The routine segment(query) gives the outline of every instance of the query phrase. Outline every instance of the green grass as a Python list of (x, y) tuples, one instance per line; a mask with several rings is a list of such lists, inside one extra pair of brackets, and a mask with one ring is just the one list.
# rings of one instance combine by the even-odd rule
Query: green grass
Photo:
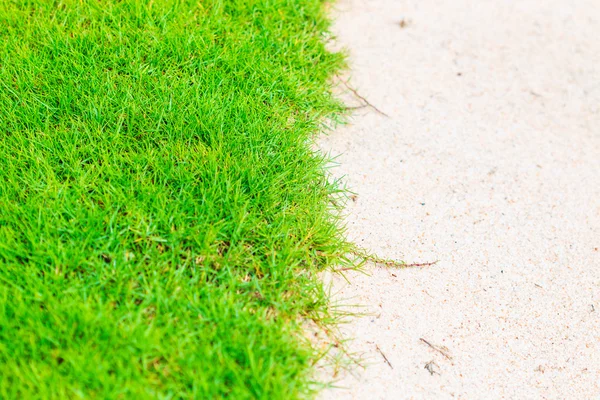
[(336, 184), (327, 182), (324, 157), (311, 150), (311, 138), (322, 129), (325, 118), (341, 110), (330, 94), (330, 77), (342, 64), (342, 56), (325, 51), (328, 24), (322, 0), (122, 0), (0, 0), (0, 398), (296, 398), (312, 394), (311, 366), (319, 355), (302, 337), (302, 320), (328, 318), (327, 297), (314, 272), (340, 261), (350, 247), (342, 238), (330, 199), (337, 194)]

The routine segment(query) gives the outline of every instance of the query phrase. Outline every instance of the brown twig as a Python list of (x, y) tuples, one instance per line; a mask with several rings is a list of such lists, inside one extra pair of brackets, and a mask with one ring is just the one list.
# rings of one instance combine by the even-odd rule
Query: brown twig
[(440, 261), (438, 260), (432, 262), (420, 263), (415, 263), (407, 264), (406, 262), (380, 258), (375, 255), (369, 254), (363, 250), (359, 249), (349, 250), (349, 253), (357, 257), (361, 260), (360, 265), (335, 269), (332, 271), (338, 273), (353, 270), (360, 271), (360, 266), (365, 262), (371, 262), (376, 264), (380, 264), (388, 267), (403, 268), (420, 267), (431, 266), (436, 264)]
[(445, 351), (437, 346), (434, 345), (429, 342), (423, 338), (421, 338), (419, 339), (431, 348), (436, 351), (443, 355), (446, 358), (451, 361), (452, 361), (452, 357)]
[(346, 82), (343, 80), (341, 80), (344, 85), (357, 97), (360, 99), (367, 105), (373, 109), (380, 114), (388, 118), (389, 118), (389, 115), (388, 115), (369, 102), (368, 100), (361, 95), (353, 88)]
[(439, 260), (435, 260), (437, 261), (424, 263), (419, 263), (403, 264), (403, 267), (418, 267), (431, 266), (437, 264)]
[[(380, 258), (374, 255), (368, 254), (366, 252), (359, 250), (353, 250), (349, 252), (363, 260), (372, 262), (376, 264), (382, 264), (389, 267), (403, 268), (416, 267), (422, 267), (429, 266), (437, 264), (439, 260), (433, 262), (421, 263), (414, 263), (408, 264), (403, 261), (398, 261)], [(340, 272), (348, 269), (341, 269), (334, 272)]]
[(382, 351), (376, 343), (376, 348), (382, 356), (387, 364), (388, 364), (391, 369), (394, 369), (392, 365), (386, 356)]

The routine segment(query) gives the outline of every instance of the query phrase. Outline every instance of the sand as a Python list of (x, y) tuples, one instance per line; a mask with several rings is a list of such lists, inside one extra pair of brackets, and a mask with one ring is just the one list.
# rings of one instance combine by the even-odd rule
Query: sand
[(319, 147), (338, 156), (339, 166), (333, 170), (358, 195), (347, 207), (348, 238), (381, 257), (417, 262), (440, 261), (433, 266), (400, 270), (372, 264), (366, 268), (367, 275), (353, 272), (333, 277), (334, 299), (347, 306), (360, 303), (371, 315), (355, 318), (341, 328), (344, 337), (354, 339), (349, 348), (365, 358), (366, 369), (356, 365), (349, 372), (337, 375), (339, 388), (324, 391), (322, 399), (421, 399), (443, 398), (600, 399), (600, 4), (597, 0), (500, 1), (478, 0), (339, 0), (335, 13), (338, 44), (349, 50), (351, 85), (389, 118), (370, 108), (358, 108), (349, 122), (322, 139)]

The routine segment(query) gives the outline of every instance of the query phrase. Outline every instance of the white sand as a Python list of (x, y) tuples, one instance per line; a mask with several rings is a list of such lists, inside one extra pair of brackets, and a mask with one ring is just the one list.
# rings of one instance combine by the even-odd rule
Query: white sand
[[(345, 388), (325, 391), (323, 399), (371, 399), (440, 398), (587, 399), (600, 398), (600, 0), (452, 0), (339, 0), (335, 28), (340, 43), (350, 51), (352, 86), (391, 118), (367, 109), (358, 109), (350, 123), (321, 140), (321, 148), (341, 155), (336, 173), (359, 195), (348, 207), (349, 238), (382, 257), (418, 262), (441, 260), (433, 267), (398, 270), (370, 266), (370, 276), (348, 273), (349, 282), (334, 277), (335, 298), (366, 305), (372, 316), (358, 318), (342, 328), (345, 336), (355, 338), (352, 349), (367, 358), (367, 370), (357, 367), (337, 383)], [(445, 346), (452, 361), (419, 339), (423, 338), (435, 346)], [(388, 357), (391, 367), (385, 362), (377, 347)]]

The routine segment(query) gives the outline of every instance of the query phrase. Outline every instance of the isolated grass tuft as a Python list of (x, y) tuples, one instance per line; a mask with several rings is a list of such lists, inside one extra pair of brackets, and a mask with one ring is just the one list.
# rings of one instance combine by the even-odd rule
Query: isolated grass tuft
[(310, 142), (327, 118), (342, 109), (330, 96), (329, 78), (342, 64), (341, 56), (327, 52), (324, 46), (328, 24), (321, 0), (148, 0), (0, 1), (0, 298), (0, 398), (297, 398), (311, 393), (311, 365), (319, 354), (301, 339), (301, 319), (328, 316), (325, 292), (313, 272), (341, 261), (351, 247), (342, 239), (330, 198), (339, 194), (336, 185), (328, 182), (324, 170), (325, 158), (311, 150)]

